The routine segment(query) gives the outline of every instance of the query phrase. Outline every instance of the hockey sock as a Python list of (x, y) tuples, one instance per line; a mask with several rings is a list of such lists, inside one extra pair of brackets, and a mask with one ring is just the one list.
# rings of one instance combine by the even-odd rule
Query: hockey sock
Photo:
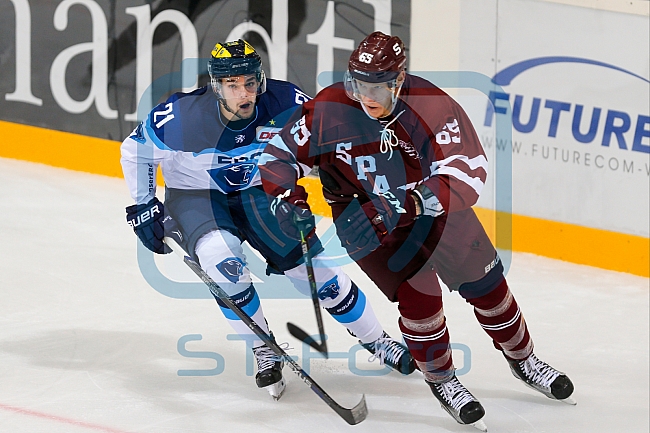
[(401, 316), (399, 320), (400, 329), (411, 354), (428, 382), (441, 382), (453, 375), (454, 368), (451, 350), (449, 342), (449, 335), (446, 325), (441, 295), (426, 294), (414, 288), (407, 282), (403, 282), (399, 287), (397, 293), (398, 307)]
[[(262, 330), (269, 334), (269, 329), (264, 316), (258, 295), (252, 283), (248, 289), (231, 297), (234, 303), (238, 306), (250, 317), (257, 323)], [(216, 298), (223, 314), (228, 322), (238, 335), (246, 340), (247, 345), (251, 345), (254, 348), (261, 346), (264, 344), (246, 324), (229, 308), (218, 298)]]
[(345, 297), (339, 297), (338, 302), (335, 306), (326, 309), (336, 321), (342, 324), (358, 338), (363, 343), (369, 343), (378, 339), (383, 334), (383, 329), (377, 319), (370, 303), (368, 302), (364, 293), (356, 284), (352, 282), (350, 289)]
[(475, 298), (468, 296), (461, 288), (460, 292), (469, 304), (474, 305), (474, 313), (481, 326), (492, 339), (495, 347), (503, 352), (508, 359), (521, 360), (526, 358), (533, 352), (533, 343), (528, 331), (526, 323), (518, 305), (508, 287), (504, 277), (496, 288), (487, 293)]
[[(336, 321), (342, 324), (349, 330), (363, 343), (368, 343), (376, 340), (382, 335), (383, 329), (363, 291), (344, 273), (342, 269), (321, 256), (321, 254), (311, 258), (318, 292), (319, 304), (328, 311)], [(311, 294), (305, 265), (302, 264), (284, 273), (290, 279), (299, 291), (308, 295)]]

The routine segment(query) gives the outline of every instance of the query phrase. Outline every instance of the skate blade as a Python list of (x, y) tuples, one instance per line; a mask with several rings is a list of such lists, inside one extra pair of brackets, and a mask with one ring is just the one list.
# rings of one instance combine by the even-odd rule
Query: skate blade
[(557, 400), (567, 404), (572, 405), (577, 405), (577, 401), (571, 396), (570, 396), (565, 399), (559, 400)]
[(483, 420), (479, 420), (474, 423), (470, 424), (473, 427), (483, 432), (487, 432), (488, 430), (486, 425)]
[(279, 400), (282, 396), (286, 388), (286, 383), (284, 378), (283, 377), (280, 381), (275, 383), (264, 388), (268, 391), (271, 396), (275, 401)]

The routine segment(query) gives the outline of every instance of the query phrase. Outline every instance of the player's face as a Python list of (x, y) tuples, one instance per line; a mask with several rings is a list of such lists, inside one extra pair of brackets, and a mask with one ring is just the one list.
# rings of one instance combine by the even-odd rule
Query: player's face
[(391, 113), (392, 108), (394, 89), (390, 87), (388, 83), (370, 83), (357, 80), (356, 85), (359, 93), (360, 101), (363, 104), (369, 115), (375, 118), (381, 118), (386, 116)]
[[(255, 112), (255, 105), (258, 88), (260, 84), (255, 75), (243, 75), (225, 78), (221, 80), (221, 93), (225, 103), (239, 118), (244, 119), (252, 117)], [(235, 115), (222, 107), (222, 112), (227, 119), (231, 120)]]

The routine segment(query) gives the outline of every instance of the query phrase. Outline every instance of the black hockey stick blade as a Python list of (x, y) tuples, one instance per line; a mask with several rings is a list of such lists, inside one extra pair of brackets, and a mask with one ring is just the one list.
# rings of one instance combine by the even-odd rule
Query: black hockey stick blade
[(309, 335), (303, 330), (294, 324), (288, 321), (287, 327), (291, 335), (306, 344), (307, 344), (319, 352), (323, 354), (325, 358), (328, 358), (328, 352), (325, 338), (320, 345), (318, 342), (317, 342)]
[(342, 408), (343, 410), (334, 409), (348, 424), (353, 425), (359, 424), (361, 422), (366, 419), (368, 412), (367, 406), (366, 404), (365, 395), (362, 395), (361, 401), (351, 409)]
[(210, 277), (191, 257), (187, 256), (183, 250), (174, 239), (166, 237), (165, 242), (176, 253), (181, 256), (184, 262), (207, 286), (214, 297), (219, 298), (278, 356), (282, 358), (294, 373), (322, 400), (343, 419), (350, 425), (355, 425), (365, 420), (368, 412), (364, 395), (359, 403), (352, 408), (348, 409), (339, 404), (304, 371), (296, 361), (291, 357), (249, 316), (236, 304), (232, 300), (222, 288), (215, 282)]

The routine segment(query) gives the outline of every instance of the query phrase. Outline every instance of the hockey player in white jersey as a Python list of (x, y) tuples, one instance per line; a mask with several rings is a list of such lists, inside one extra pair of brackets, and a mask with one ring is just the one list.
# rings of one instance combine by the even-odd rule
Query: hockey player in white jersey
[[(258, 296), (253, 285), (241, 244), (246, 241), (264, 256), (270, 269), (287, 276), (298, 290), (309, 295), (310, 290), (297, 232), (288, 237), (278, 226), (278, 220), (268, 212), (269, 203), (261, 185), (257, 162), (268, 141), (278, 132), (295, 108), (310, 98), (292, 83), (265, 78), (260, 57), (251, 45), (241, 40), (216, 44), (208, 64), (212, 84), (188, 93), (177, 93), (156, 107), (121, 145), (123, 172), (135, 204), (126, 208), (127, 220), (145, 246), (156, 253), (163, 254), (172, 251), (162, 242), (166, 232), (174, 231), (181, 245), (228, 294), (265, 332), (270, 333)], [(310, 251), (317, 252), (312, 259), (320, 303), (336, 320), (344, 325), (380, 361), (405, 374), (414, 372), (414, 362), (407, 349), (384, 332), (363, 292), (340, 268), (324, 264), (321, 244), (315, 233), (315, 220), (310, 211), (295, 215), (307, 228)], [(217, 298), (223, 314), (236, 332), (250, 341), (257, 361), (256, 383), (258, 387), (267, 389), (275, 399), (281, 396), (285, 386), (281, 371), (282, 364), (268, 347), (229, 309)], [(161, 163), (166, 187), (164, 205), (156, 197), (156, 169)]]

